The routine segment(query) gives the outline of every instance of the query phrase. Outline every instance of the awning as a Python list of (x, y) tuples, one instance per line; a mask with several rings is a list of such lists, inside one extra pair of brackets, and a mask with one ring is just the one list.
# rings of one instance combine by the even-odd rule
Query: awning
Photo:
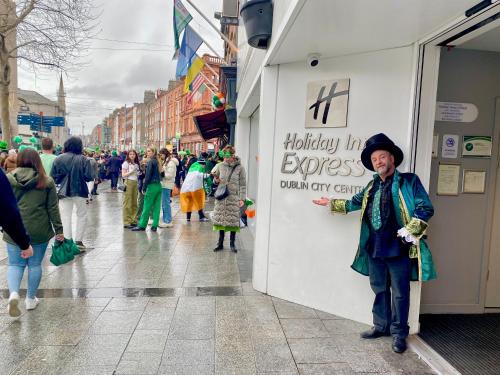
[(202, 115), (197, 116), (193, 116), (194, 121), (200, 134), (203, 138), (206, 141), (211, 139), (218, 138), (229, 135), (229, 126), (226, 119), (226, 115), (224, 110), (220, 110), (213, 112)]

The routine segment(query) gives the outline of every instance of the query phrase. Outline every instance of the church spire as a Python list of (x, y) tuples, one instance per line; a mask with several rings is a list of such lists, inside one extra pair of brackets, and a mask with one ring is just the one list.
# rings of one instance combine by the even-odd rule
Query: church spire
[(58, 99), (58, 104), (59, 108), (63, 115), (64, 116), (66, 111), (65, 94), (63, 80), (62, 75), (61, 73), (60, 78), (59, 87), (57, 95)]

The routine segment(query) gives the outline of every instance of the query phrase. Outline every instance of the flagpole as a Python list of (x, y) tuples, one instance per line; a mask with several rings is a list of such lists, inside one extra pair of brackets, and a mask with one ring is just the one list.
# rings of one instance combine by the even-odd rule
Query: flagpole
[(228, 65), (228, 63), (213, 47), (191, 27), (190, 29), (195, 33), (216, 56), (222, 60), (223, 60), (226, 65)]
[(217, 86), (210, 81), (203, 73), (204, 72), (199, 71), (201, 72), (199, 73), (205, 80), (208, 84), (212, 85), (213, 88), (217, 90), (218, 90)]
[(192, 2), (191, 0), (185, 0), (209, 23), (209, 24), (222, 38), (223, 39), (227, 42), (231, 49), (237, 53), (239, 52), (239, 50), (236, 45), (219, 30), (204, 14), (204, 13), (199, 10)]

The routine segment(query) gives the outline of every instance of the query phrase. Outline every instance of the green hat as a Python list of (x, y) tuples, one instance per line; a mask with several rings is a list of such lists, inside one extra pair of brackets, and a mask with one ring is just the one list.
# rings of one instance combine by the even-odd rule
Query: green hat
[(112, 152), (112, 156), (116, 157), (118, 154), (116, 150), (113, 150)]
[(7, 150), (8, 146), (8, 142), (7, 142), (3, 140), (1, 141), (0, 142), (0, 150)]

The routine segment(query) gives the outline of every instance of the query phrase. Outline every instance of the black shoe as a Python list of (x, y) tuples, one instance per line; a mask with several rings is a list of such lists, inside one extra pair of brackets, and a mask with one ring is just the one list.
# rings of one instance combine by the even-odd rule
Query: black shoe
[(407, 347), (406, 339), (404, 338), (395, 336), (394, 338), (393, 336), (392, 348), (395, 353), (400, 353), (400, 354), (406, 351)]
[(93, 192), (92, 195), (99, 195), (99, 193), (97, 192)]
[(233, 253), (237, 253), (237, 250), (235, 246), (233, 245), (234, 246), (230, 246), (230, 248)]
[(132, 227), (131, 231), (144, 231), (147, 229), (137, 226), (133, 228)]
[(365, 331), (360, 334), (360, 337), (364, 339), (374, 339), (385, 336), (390, 336), (390, 333), (377, 330), (375, 327), (374, 327), (369, 330)]
[(131, 229), (135, 227), (135, 225), (124, 225), (123, 228), (126, 229)]
[(156, 232), (157, 232), (157, 227), (151, 227), (151, 231)]
[(223, 244), (219, 243), (216, 248), (213, 249), (214, 253), (215, 252), (223, 250)]

